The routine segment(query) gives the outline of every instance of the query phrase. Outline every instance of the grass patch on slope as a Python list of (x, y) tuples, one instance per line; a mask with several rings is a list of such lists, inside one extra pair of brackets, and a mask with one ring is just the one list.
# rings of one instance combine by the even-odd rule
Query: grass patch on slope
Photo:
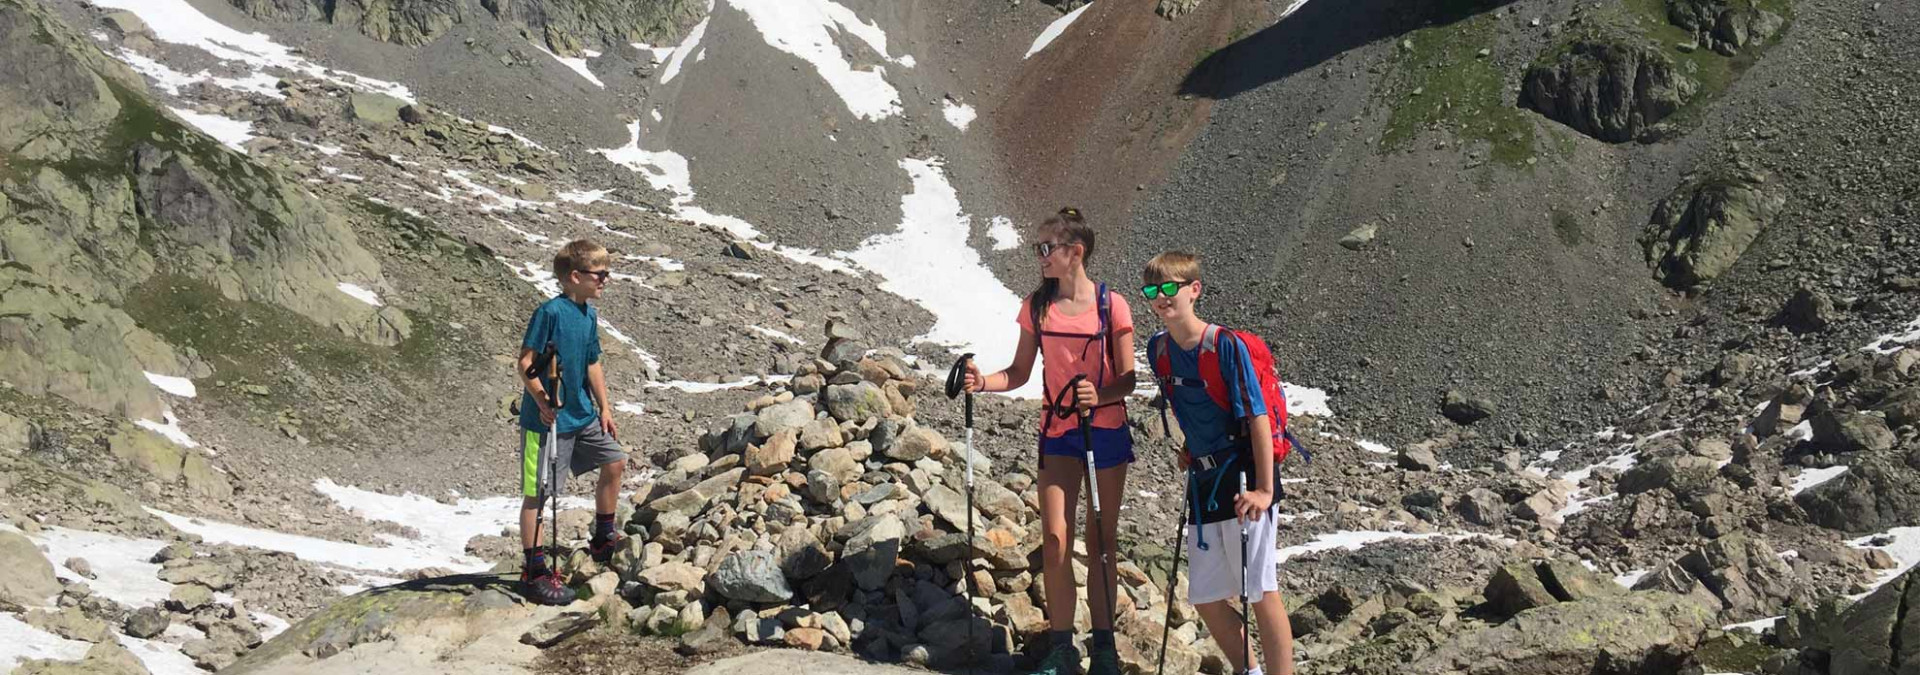
[[(1463, 141), (1481, 141), (1490, 145), (1490, 159), (1509, 166), (1521, 166), (1538, 153), (1534, 125), (1524, 112), (1506, 101), (1505, 91), (1508, 78), (1482, 50), (1491, 49), (1497, 37), (1498, 19), (1488, 11), (1451, 23), (1422, 27), (1398, 38), (1395, 46), (1397, 83), (1392, 110), (1381, 140), (1383, 150), (1407, 149), (1428, 130), (1446, 131)], [(1476, 6), (1493, 4), (1474, 0), (1456, 0), (1455, 5)]]

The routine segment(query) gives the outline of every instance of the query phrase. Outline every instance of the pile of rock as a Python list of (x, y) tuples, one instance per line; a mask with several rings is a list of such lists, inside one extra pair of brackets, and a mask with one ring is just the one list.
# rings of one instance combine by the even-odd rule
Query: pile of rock
[[(830, 323), (822, 356), (800, 367), (791, 382), (712, 423), (695, 450), (666, 463), (661, 474), (631, 497), (635, 510), (625, 529), (634, 536), (605, 568), (579, 555), (570, 561), (572, 578), (601, 609), (577, 618), (680, 639), (683, 652), (710, 651), (734, 639), (750, 644), (859, 653), (872, 658), (944, 666), (990, 659), (1007, 660), (1045, 648), (1045, 596), (1037, 554), (1041, 541), (1036, 502), (1026, 492), (1032, 477), (1015, 472), (997, 481), (984, 454), (964, 458), (965, 450), (913, 418), (916, 395), (928, 385), (898, 351), (863, 349), (845, 327)], [(1166, 591), (1135, 564), (1121, 561), (1116, 589), (1123, 660), (1143, 669), (1158, 654)], [(1212, 652), (1190, 605), (1175, 606), (1168, 661), (1175, 672), (1220, 671), (1224, 663)], [(1084, 547), (1073, 565), (1081, 589), (1077, 620), (1083, 632), (1089, 628)], [(967, 460), (975, 464), (973, 512), (969, 513), (964, 475)], [(965, 531), (970, 517), (976, 533), (970, 542)]]

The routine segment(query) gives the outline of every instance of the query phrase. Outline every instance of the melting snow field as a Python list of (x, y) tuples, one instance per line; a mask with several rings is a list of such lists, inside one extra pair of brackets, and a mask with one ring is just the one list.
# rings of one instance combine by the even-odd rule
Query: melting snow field
[(835, 38), (849, 36), (863, 43), (882, 58), (910, 69), (913, 63), (909, 57), (893, 58), (888, 53), (886, 36), (877, 24), (863, 21), (851, 10), (831, 0), (726, 0), (730, 5), (746, 14), (768, 44), (810, 63), (855, 116), (867, 120), (877, 120), (902, 113), (899, 93), (885, 78), (885, 70), (880, 67), (864, 70), (854, 68)]
[[(517, 525), (520, 501), (518, 497), (464, 498), (448, 504), (414, 494), (392, 496), (340, 485), (324, 478), (315, 482), (313, 488), (356, 516), (369, 520), (392, 522), (408, 526), (418, 533), (417, 538), (384, 533), (376, 536), (386, 543), (384, 547), (347, 543), (174, 514), (149, 508), (150, 512), (182, 531), (198, 535), (209, 543), (237, 545), (288, 553), (306, 561), (375, 574), (397, 574), (425, 568), (442, 568), (458, 572), (482, 572), (492, 565), (465, 553), (466, 542), (476, 535), (497, 535), (511, 525)], [(561, 500), (562, 509), (591, 507), (590, 501), (572, 496)]]
[[(921, 305), (936, 317), (931, 331), (917, 339), (976, 353), (984, 368), (1012, 362), (1018, 339), (1013, 316), (1022, 300), (983, 265), (978, 253), (966, 244), (971, 219), (963, 213), (956, 190), (947, 182), (939, 158), (925, 160), (903, 159), (898, 163), (909, 175), (913, 190), (901, 198), (903, 219), (897, 232), (870, 237), (846, 257), (884, 278), (881, 288)], [(1039, 386), (1035, 377), (1014, 395), (1036, 396)]]
[(1083, 13), (1093, 4), (1089, 3), (1082, 6), (1053, 21), (1035, 38), (1023, 59), (1027, 59), (1044, 49), (1062, 34)]
[(0, 670), (11, 672), (21, 661), (33, 659), (79, 660), (92, 645), (84, 642), (64, 639), (28, 625), (10, 613), (0, 613)]

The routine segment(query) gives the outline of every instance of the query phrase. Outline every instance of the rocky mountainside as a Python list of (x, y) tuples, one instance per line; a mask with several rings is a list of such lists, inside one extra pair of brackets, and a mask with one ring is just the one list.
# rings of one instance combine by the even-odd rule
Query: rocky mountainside
[[(1209, 256), (1209, 315), (1268, 334), (1290, 383), (1295, 427), (1318, 461), (1288, 464), (1280, 558), (1306, 673), (1900, 673), (1920, 467), (1920, 257), (1914, 254), (1917, 45), (1920, 10), (1887, 2), (1236, 0), (1027, 3), (186, 0), (0, 1), (0, 249), (0, 565), (23, 572), (0, 581), (0, 670), (31, 672), (517, 672), (736, 672), (847, 668), (840, 655), (917, 668), (1020, 669), (1043, 647), (1029, 398), (981, 397), (973, 539), (968, 538), (958, 404), (929, 393), (957, 350), (1005, 360), (1011, 309), (1033, 277), (1020, 223), (1069, 201), (1088, 209), (1101, 230), (1098, 276), (1123, 286), (1154, 251), (1185, 246)], [(614, 417), (634, 457), (619, 518), (634, 540), (609, 567), (568, 561), (581, 604), (538, 610), (519, 598), (511, 439), (518, 387), (506, 373), (527, 311), (557, 289), (546, 264), (559, 244), (581, 236), (609, 245), (616, 272), (600, 305)], [(1121, 633), (1130, 672), (1151, 668), (1166, 629), (1173, 672), (1224, 670), (1168, 569), (1183, 484), (1145, 392), (1132, 408), (1140, 452), (1122, 512)], [(591, 515), (570, 497), (558, 528), (577, 543)]]
[(624, 3), (602, 3), (574, 0), (344, 0), (231, 0), (232, 4), (254, 18), (269, 21), (322, 21), (357, 30), (375, 40), (417, 47), (440, 38), (455, 25), (479, 19), (482, 15), (525, 33), (559, 55), (571, 57), (632, 42), (662, 44), (677, 41), (686, 30), (699, 21), (705, 8), (693, 0), (665, 0)]

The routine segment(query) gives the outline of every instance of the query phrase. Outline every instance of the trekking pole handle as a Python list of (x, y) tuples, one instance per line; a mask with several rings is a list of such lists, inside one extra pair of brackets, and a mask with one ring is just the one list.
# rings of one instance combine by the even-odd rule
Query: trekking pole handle
[[(1243, 495), (1248, 492), (1248, 485), (1247, 474), (1241, 473), (1239, 476), (1239, 483), (1240, 493)], [(1241, 528), (1243, 536), (1250, 531), (1246, 521), (1243, 517), (1241, 520)]]

